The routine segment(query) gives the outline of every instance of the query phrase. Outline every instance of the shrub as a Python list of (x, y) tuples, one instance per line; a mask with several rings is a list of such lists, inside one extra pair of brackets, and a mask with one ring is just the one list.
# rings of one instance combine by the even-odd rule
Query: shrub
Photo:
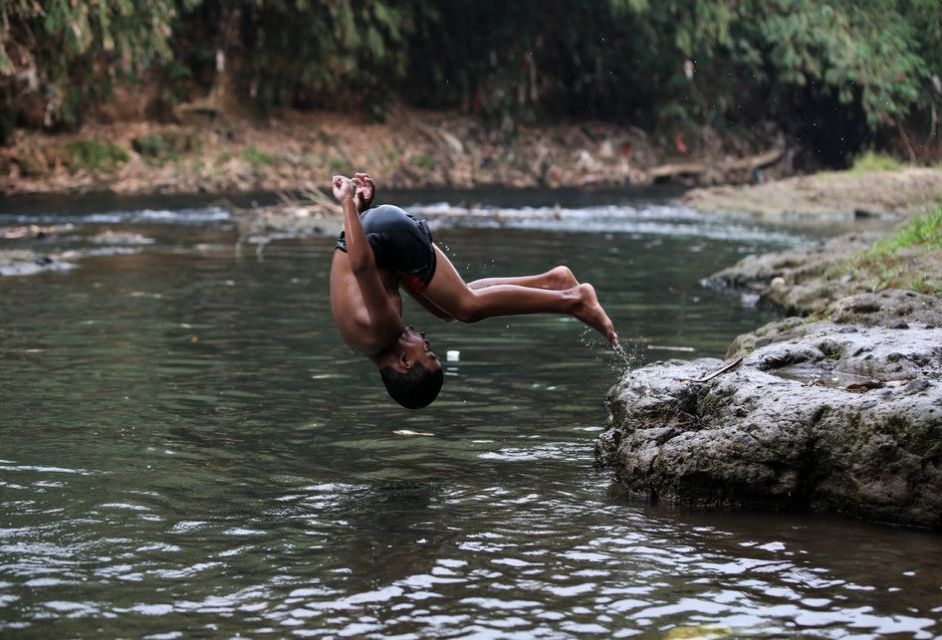
[(413, 159), (413, 164), (419, 167), (430, 171), (435, 169), (436, 165), (435, 159), (429, 154), (424, 154)]
[(868, 151), (854, 159), (852, 166), (850, 170), (855, 173), (874, 171), (896, 170), (901, 168), (902, 164), (899, 160), (891, 156), (872, 151)]
[(113, 171), (130, 159), (128, 152), (124, 149), (112, 143), (93, 139), (81, 139), (66, 143), (62, 146), (64, 163), (71, 169), (80, 169), (104, 171)]
[(158, 132), (137, 138), (132, 141), (132, 148), (148, 161), (158, 163), (168, 160), (178, 160), (183, 153), (193, 150), (197, 146), (191, 136), (185, 133), (173, 132)]
[(278, 159), (274, 156), (253, 146), (247, 146), (242, 153), (242, 157), (252, 165), (256, 167), (266, 165), (273, 166), (278, 164)]

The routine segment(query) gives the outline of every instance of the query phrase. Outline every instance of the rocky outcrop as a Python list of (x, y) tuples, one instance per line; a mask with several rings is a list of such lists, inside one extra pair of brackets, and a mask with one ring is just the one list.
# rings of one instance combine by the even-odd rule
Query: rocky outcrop
[(863, 291), (866, 284), (840, 268), (851, 256), (868, 248), (879, 236), (875, 233), (853, 233), (840, 236), (804, 249), (787, 250), (746, 257), (734, 265), (720, 271), (704, 280), (706, 286), (737, 290), (762, 305), (776, 308), (790, 314), (806, 315), (818, 310), (837, 299)]
[[(129, 233), (105, 231), (88, 237), (76, 235), (56, 239), (63, 244), (88, 243), (98, 246), (82, 246), (52, 253), (40, 252), (32, 248), (0, 249), (0, 276), (28, 276), (50, 271), (65, 271), (75, 268), (80, 260), (90, 257), (137, 253), (140, 245), (153, 244), (153, 240), (136, 233)], [(22, 236), (18, 233), (20, 228), (12, 228), (16, 233), (4, 236), (9, 230), (0, 229), (0, 238), (21, 239), (25, 237), (49, 240), (56, 237), (52, 227), (46, 227), (42, 235)], [(67, 230), (72, 229), (70, 225), (62, 227)]]
[[(865, 327), (878, 327), (905, 329), (911, 326), (942, 327), (942, 298), (895, 289), (876, 292), (869, 292), (842, 298), (830, 304), (815, 315), (828, 319), (837, 325), (853, 325)], [(799, 317), (791, 317), (769, 323), (755, 331), (737, 336), (732, 342), (727, 352), (726, 357), (744, 355), (774, 342), (804, 337), (821, 329), (818, 324)]]
[(908, 288), (922, 283), (924, 288), (931, 289), (942, 283), (942, 254), (930, 248), (915, 246), (885, 255), (871, 255), (868, 251), (882, 235), (874, 232), (845, 234), (803, 249), (788, 250), (747, 257), (735, 264), (704, 279), (703, 284), (709, 287), (739, 291), (745, 300), (789, 314), (802, 315), (819, 314), (830, 305), (848, 297), (869, 293), (890, 287)]
[(61, 271), (75, 267), (72, 263), (58, 259), (52, 256), (35, 252), (27, 249), (17, 249), (15, 250), (0, 250), (0, 276), (15, 276), (32, 275), (46, 271)]
[[(658, 363), (627, 374), (610, 393), (611, 426), (597, 441), (598, 461), (614, 468), (617, 480), (632, 494), (686, 504), (808, 508), (846, 513), (870, 520), (942, 529), (942, 299), (938, 294), (942, 276), (942, 257), (934, 244), (912, 232), (912, 228), (934, 224), (932, 214), (887, 238), (873, 233), (847, 234), (809, 248), (750, 256), (704, 280), (705, 285), (739, 292), (745, 301), (793, 314), (735, 339), (726, 354), (738, 366), (712, 376), (719, 360)], [(906, 210), (902, 200), (892, 205), (877, 200), (879, 210)], [(838, 201), (856, 202), (831, 184)], [(905, 173), (934, 183), (935, 174)], [(859, 183), (851, 176), (841, 186)]]
[(713, 359), (656, 363), (626, 374), (610, 393), (611, 426), (597, 440), (596, 455), (601, 464), (615, 468), (616, 480), (635, 496), (693, 505), (756, 505), (764, 507), (795, 507), (842, 512), (870, 520), (942, 528), (942, 329), (913, 324), (906, 328), (864, 327), (821, 322), (803, 327), (802, 335), (764, 345), (745, 357), (738, 368), (707, 380), (707, 374), (722, 363)]

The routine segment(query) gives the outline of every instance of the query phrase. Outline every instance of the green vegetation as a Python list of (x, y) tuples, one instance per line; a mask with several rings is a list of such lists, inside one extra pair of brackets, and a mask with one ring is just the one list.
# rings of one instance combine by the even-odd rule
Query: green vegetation
[(130, 156), (126, 150), (109, 142), (92, 139), (82, 139), (62, 144), (63, 160), (66, 165), (73, 169), (112, 171), (129, 160)]
[(0, 112), (12, 111), (17, 119), (35, 119), (38, 115), (30, 112), (35, 96), (41, 96), (39, 121), (46, 127), (72, 126), (79, 124), (86, 111), (108, 94), (115, 82), (135, 82), (150, 70), (161, 74), (173, 60), (171, 37), (180, 8), (194, 5), (196, 0), (152, 0), (137, 3), (126, 0), (52, 0), (41, 2), (33, 0), (5, 0), (0, 3)]
[(510, 3), (487, 0), (408, 0), (252, 0), (157, 0), (134, 3), (127, 0), (6, 0), (0, 8), (0, 138), (15, 124), (50, 128), (74, 126), (94, 110), (117, 82), (158, 84), (151, 112), (167, 112), (171, 102), (205, 99), (210, 109), (262, 113), (276, 107), (341, 109), (378, 118), (399, 100), (419, 107), (469, 110), (512, 137), (515, 122), (541, 118), (608, 119), (667, 131), (692, 132), (705, 123), (718, 128), (748, 127), (771, 121), (799, 138), (804, 146), (839, 164), (855, 156), (874, 131), (894, 130), (908, 118), (929, 127), (927, 114), (942, 109), (942, 98), (933, 85), (942, 66), (942, 11), (938, 0), (774, 0), (732, 3), (727, 0), (522, 0)]
[(855, 158), (851, 167), (850, 171), (854, 173), (860, 173), (873, 171), (896, 170), (903, 166), (899, 160), (891, 156), (875, 152), (871, 150)]
[(873, 290), (892, 288), (910, 289), (922, 293), (942, 293), (942, 262), (939, 258), (942, 247), (942, 205), (933, 211), (915, 218), (888, 237), (875, 243), (871, 248), (839, 264), (828, 273), (829, 278), (838, 279), (850, 273), (857, 280), (868, 283), (868, 287)]
[(942, 250), (942, 205), (932, 212), (916, 217), (889, 237), (876, 243), (867, 253), (868, 257), (877, 259), (897, 254), (906, 249), (917, 248), (927, 251)]
[(280, 163), (275, 156), (250, 145), (243, 150), (242, 157), (253, 166), (274, 166)]
[(412, 161), (414, 165), (419, 167), (430, 171), (435, 169), (436, 163), (434, 157), (428, 154), (423, 154), (413, 159)]
[(160, 164), (167, 161), (178, 161), (182, 154), (192, 150), (197, 146), (188, 134), (172, 132), (158, 133), (149, 134), (132, 140), (132, 148), (148, 162), (155, 164)]

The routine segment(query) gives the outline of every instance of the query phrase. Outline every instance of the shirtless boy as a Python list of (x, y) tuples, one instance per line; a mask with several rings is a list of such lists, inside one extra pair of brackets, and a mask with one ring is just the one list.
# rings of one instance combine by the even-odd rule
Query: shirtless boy
[(344, 227), (333, 256), (330, 277), (331, 313), (345, 343), (375, 363), (390, 396), (405, 408), (419, 409), (434, 401), (443, 383), (442, 367), (424, 333), (402, 323), (401, 287), (438, 318), (470, 323), (497, 316), (544, 313), (568, 314), (601, 332), (615, 346), (618, 340), (613, 324), (598, 301), (593, 286), (579, 283), (568, 268), (562, 265), (542, 274), (522, 277), (490, 278), (465, 283), (445, 254), (435, 245), (426, 223), (389, 204), (370, 208), (376, 190), (373, 180), (364, 173), (357, 173), (353, 179), (337, 175), (332, 180), (333, 195), (343, 207)]

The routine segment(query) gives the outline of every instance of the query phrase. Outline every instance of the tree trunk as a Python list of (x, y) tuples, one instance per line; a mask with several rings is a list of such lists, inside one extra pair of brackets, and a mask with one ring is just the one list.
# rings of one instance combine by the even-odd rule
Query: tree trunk
[(244, 4), (240, 1), (224, 1), (222, 5), (219, 31), (216, 44), (216, 73), (207, 100), (207, 107), (221, 114), (242, 111), (238, 79), (238, 71), (241, 60), (242, 48), (242, 24), (244, 12)]

